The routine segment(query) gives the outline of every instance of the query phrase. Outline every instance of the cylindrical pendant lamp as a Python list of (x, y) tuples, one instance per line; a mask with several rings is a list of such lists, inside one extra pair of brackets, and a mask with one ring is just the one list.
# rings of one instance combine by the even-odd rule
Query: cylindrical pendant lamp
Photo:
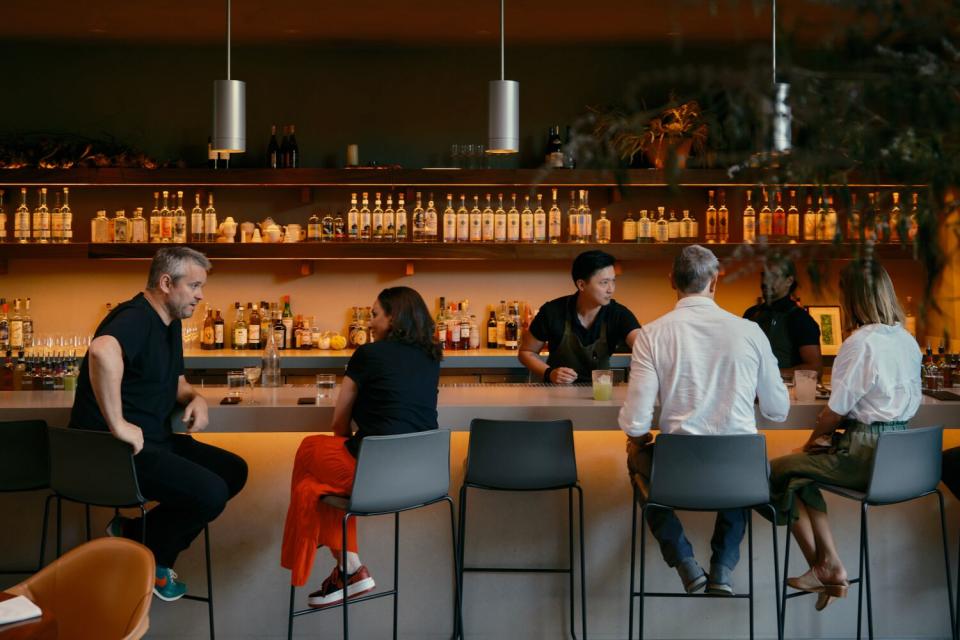
[(231, 0), (226, 0), (227, 27), (226, 31), (227, 57), (227, 79), (214, 81), (212, 142), (212, 151), (232, 153), (244, 152), (246, 144), (246, 119), (245, 82), (231, 79)]
[(519, 82), (505, 79), (504, 14), (504, 0), (500, 0), (500, 80), (489, 82), (488, 129), (488, 141), (487, 154), (513, 154), (519, 152)]

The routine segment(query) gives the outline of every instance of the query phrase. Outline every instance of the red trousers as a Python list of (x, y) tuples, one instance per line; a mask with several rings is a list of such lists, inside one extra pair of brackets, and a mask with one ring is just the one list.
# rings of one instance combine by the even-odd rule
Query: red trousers
[[(346, 438), (326, 435), (315, 435), (303, 440), (297, 452), (292, 475), (291, 497), (285, 523), (280, 564), (291, 571), (291, 585), (302, 586), (308, 581), (318, 546), (326, 546), (340, 558), (343, 549), (342, 522), (345, 512), (320, 501), (321, 497), (327, 495), (348, 496), (352, 490), (356, 461), (344, 445)], [(357, 552), (356, 519), (352, 517), (348, 524), (347, 551)]]

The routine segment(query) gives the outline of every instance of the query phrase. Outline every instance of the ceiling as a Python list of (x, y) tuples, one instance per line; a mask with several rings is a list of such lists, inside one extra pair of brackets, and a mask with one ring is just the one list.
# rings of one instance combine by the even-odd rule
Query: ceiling
[[(495, 44), (499, 31), (499, 2), (488, 0), (233, 0), (233, 39), (235, 43), (394, 44), (405, 46), (431, 46), (437, 44)], [(761, 41), (770, 39), (771, 0), (506, 0), (506, 31), (508, 44), (564, 43), (597, 44), (608, 43)], [(54, 41), (168, 43), (220, 43), (224, 41), (226, 3), (222, 0), (87, 0), (0, 0), (0, 36), (5, 42), (27, 40)], [(809, 39), (842, 19), (837, 9), (824, 0), (778, 0), (778, 24)]]

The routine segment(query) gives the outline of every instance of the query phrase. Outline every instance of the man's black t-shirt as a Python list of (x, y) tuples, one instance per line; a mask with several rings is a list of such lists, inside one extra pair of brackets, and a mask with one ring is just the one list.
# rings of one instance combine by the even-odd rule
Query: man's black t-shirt
[(607, 325), (607, 340), (613, 352), (630, 352), (624, 341), (630, 332), (641, 327), (633, 313), (626, 307), (613, 300), (608, 304), (601, 307), (594, 322), (589, 329), (583, 327), (576, 313), (577, 293), (552, 300), (543, 305), (529, 327), (529, 331), (537, 340), (547, 343), (547, 348), (552, 351), (558, 347), (563, 336), (566, 319), (570, 318), (570, 324), (581, 345), (588, 346), (594, 343), (600, 336), (602, 323)]
[[(179, 377), (184, 371), (181, 328), (180, 319), (173, 320), (167, 327), (142, 293), (131, 300), (120, 305), (107, 316), (96, 330), (95, 336), (112, 335), (121, 345), (124, 370), (121, 385), (122, 412), (125, 420), (141, 428), (146, 441), (162, 443), (172, 436), (168, 419), (175, 407)], [(69, 427), (99, 430), (109, 430), (98, 404), (89, 381), (89, 353), (82, 361)]]
[(786, 333), (791, 343), (790, 366), (795, 366), (803, 361), (799, 353), (800, 347), (820, 344), (820, 329), (816, 322), (805, 309), (801, 307), (788, 295), (776, 301), (769, 306), (762, 302), (749, 308), (744, 314), (744, 318), (758, 323), (765, 332), (769, 330), (772, 319), (776, 316), (786, 316)]
[(359, 346), (350, 359), (345, 374), (358, 386), (358, 394), (352, 410), (352, 417), (359, 429), (346, 443), (348, 450), (357, 457), (362, 438), (369, 436), (398, 434), (438, 429), (437, 407), (440, 361), (433, 360), (418, 347), (389, 340)]

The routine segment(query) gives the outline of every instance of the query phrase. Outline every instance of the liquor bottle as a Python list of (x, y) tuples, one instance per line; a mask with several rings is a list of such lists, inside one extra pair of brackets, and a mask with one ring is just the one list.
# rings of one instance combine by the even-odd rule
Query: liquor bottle
[(434, 205), (433, 195), (431, 192), (429, 195), (427, 208), (424, 213), (425, 237), (427, 242), (438, 242), (438, 218), (436, 209)]
[(772, 211), (769, 205), (769, 196), (767, 188), (762, 188), (761, 192), (762, 198), (762, 205), (757, 219), (758, 233), (762, 240), (771, 241), (773, 233), (773, 218)]
[(369, 207), (368, 192), (362, 192), (361, 208), (359, 212), (359, 239), (362, 241), (370, 241), (372, 238), (372, 216)]
[(658, 217), (655, 224), (654, 238), (657, 243), (664, 243), (669, 242), (669, 225), (667, 220), (664, 216), (665, 212), (665, 207), (661, 206), (658, 206)]
[(494, 214), (494, 242), (507, 242), (507, 214), (503, 206), (503, 194), (498, 192), (498, 206)]
[(640, 217), (637, 223), (637, 236), (636, 241), (639, 243), (649, 243), (653, 241), (653, 229), (651, 221), (648, 215), (648, 211), (644, 209), (640, 211)]
[(497, 340), (497, 320), (495, 311), (491, 310), (489, 313), (489, 319), (487, 323), (487, 333), (486, 348), (491, 349), (496, 349), (498, 345)]
[(357, 193), (351, 193), (351, 207), (348, 212), (347, 217), (347, 231), (349, 240), (354, 241), (359, 239), (359, 212), (357, 206)]
[(548, 217), (548, 239), (551, 244), (558, 244), (562, 239), (562, 216), (561, 211), (558, 205), (557, 196), (557, 188), (552, 188), (552, 202)]
[(263, 387), (271, 388), (280, 387), (282, 379), (281, 372), (281, 362), (277, 343), (272, 329), (267, 335), (265, 347), (261, 365), (261, 383)]
[(267, 150), (267, 157), (268, 167), (275, 169), (279, 167), (280, 161), (280, 150), (276, 135), (277, 131), (276, 125), (271, 125), (271, 132)]
[(381, 204), (381, 193), (375, 193), (374, 208), (371, 214), (371, 226), (372, 232), (371, 239), (379, 242), (384, 239), (384, 219), (383, 210)]
[(576, 191), (570, 191), (570, 203), (567, 214), (568, 218), (568, 241), (572, 243), (580, 243), (579, 226), (579, 210), (576, 204)]
[(546, 213), (542, 205), (542, 194), (537, 193), (537, 206), (533, 214), (533, 241), (536, 243), (544, 243), (547, 239), (547, 222)]
[(456, 214), (453, 208), (452, 199), (452, 194), (447, 193), (447, 205), (443, 212), (443, 242), (448, 243), (456, 242), (457, 225)]
[(186, 213), (183, 204), (183, 191), (177, 191), (177, 207), (174, 213), (173, 232), (173, 242), (178, 243), (186, 243), (187, 239), (187, 222)]
[(602, 244), (609, 243), (611, 238), (611, 223), (607, 218), (605, 209), (601, 207), (600, 216), (596, 222), (596, 242)]
[(215, 345), (215, 340), (212, 310), (208, 308), (204, 318), (201, 333), (201, 350), (213, 350)]
[(22, 203), (18, 208), (15, 214), (14, 235), (16, 241), (21, 244), (28, 243), (31, 236), (30, 222), (31, 223), (30, 211), (27, 204), (27, 188), (21, 188)]
[(752, 205), (752, 194), (751, 190), (746, 190), (746, 205), (743, 214), (743, 242), (748, 244), (756, 242), (756, 220), (755, 211)]
[(585, 189), (580, 191), (580, 204), (578, 212), (578, 238), (580, 243), (587, 243), (591, 242), (593, 235), (593, 222), (592, 213), (588, 202), (589, 194), (588, 190)]
[(214, 333), (214, 349), (221, 350), (225, 348), (225, 323), (220, 311), (218, 308), (215, 312), (213, 323)]
[(719, 200), (719, 204), (717, 222), (717, 240), (721, 243), (727, 243), (729, 240), (729, 211), (726, 205), (725, 198), (725, 190), (719, 190), (718, 194)]
[(10, 330), (8, 310), (8, 306), (5, 299), (0, 299), (0, 349), (7, 351), (10, 349)]
[(895, 243), (900, 242), (901, 235), (902, 217), (902, 213), (899, 201), (900, 196), (899, 192), (892, 192), (892, 204), (889, 216), (890, 242)]
[(4, 243), (7, 242), (7, 216), (3, 204), (4, 190), (0, 188), (0, 243)]
[(826, 229), (827, 229), (827, 212), (823, 204), (823, 197), (822, 195), (818, 197), (816, 216), (816, 241), (823, 241), (828, 240)]
[(518, 350), (519, 342), (519, 331), (518, 314), (514, 307), (511, 307), (506, 319), (505, 326), (504, 345), (507, 350)]
[(524, 199), (524, 206), (520, 215), (520, 240), (523, 242), (533, 242), (534, 238), (533, 221), (533, 213), (530, 207), (530, 201), (529, 194), (525, 194)]
[(249, 349), (258, 349), (262, 348), (261, 339), (261, 318), (259, 312), (257, 303), (248, 303), (249, 312), (247, 343)]
[(260, 342), (262, 346), (266, 345), (268, 338), (273, 332), (273, 318), (269, 303), (265, 301), (261, 301), (260, 308), (260, 322), (261, 326), (260, 333)]
[(668, 236), (668, 242), (678, 242), (680, 239), (680, 221), (676, 217), (675, 210), (671, 207), (669, 218), (667, 222)]
[(333, 219), (333, 237), (334, 241), (341, 241), (347, 238), (344, 219), (341, 213), (337, 211), (337, 215)]
[(396, 237), (396, 241), (401, 242), (406, 242), (408, 235), (408, 221), (407, 212), (405, 208), (405, 196), (402, 194), (398, 194), (398, 206), (395, 213)]
[(482, 213), (479, 207), (479, 195), (474, 194), (474, 203), (469, 215), (469, 240), (472, 242), (482, 242)]
[(707, 243), (714, 243), (718, 240), (717, 221), (717, 211), (714, 202), (714, 190), (708, 190), (708, 205), (705, 216), (706, 223), (705, 228), (705, 239)]
[(31, 300), (29, 297), (25, 299), (25, 309), (22, 318), (23, 344), (24, 348), (32, 348), (34, 345), (34, 325), (30, 310)]
[(457, 242), (468, 242), (470, 238), (470, 226), (469, 213), (466, 204), (466, 196), (461, 193), (460, 200), (460, 205), (456, 212), (455, 220), (456, 228), (455, 238)]
[[(63, 224), (62, 211), (60, 199), (60, 193), (55, 193), (55, 205), (50, 214), (50, 239), (52, 243), (62, 243), (63, 234)], [(2, 211), (2, 206), (0, 206), (0, 211)]]
[[(323, 238), (321, 223), (321, 219), (316, 212), (313, 212), (308, 219), (307, 228), (307, 240), (310, 242), (320, 242)], [(331, 220), (331, 236), (332, 234), (332, 218)]]
[(290, 168), (289, 145), (289, 125), (284, 125), (282, 129), (282, 137), (280, 145), (280, 168)]
[[(911, 197), (912, 202), (907, 225), (907, 237), (910, 242), (914, 242), (919, 230), (919, 217), (918, 196), (918, 192), (912, 192)], [(0, 216), (2, 216), (2, 192), (0, 192)]]
[(564, 164), (563, 143), (559, 133), (560, 129), (559, 125), (549, 129), (545, 154), (545, 166), (549, 168), (564, 168)]
[(124, 210), (116, 210), (113, 222), (114, 229), (113, 242), (118, 243), (126, 243), (130, 241), (130, 220), (126, 218)]
[(439, 305), (437, 314), (435, 320), (436, 340), (443, 350), (447, 348), (447, 327), (446, 312), (445, 297), (441, 296), (439, 299)]
[(218, 234), (218, 227), (217, 214), (214, 205), (214, 197), (211, 192), (208, 196), (208, 205), (204, 213), (204, 234), (206, 242), (216, 242)]
[(862, 215), (857, 204), (857, 193), (851, 193), (850, 196), (851, 199), (850, 212), (847, 217), (846, 224), (846, 238), (851, 241), (859, 241), (861, 236), (862, 222)]
[(512, 203), (511, 207), (507, 213), (506, 223), (507, 225), (507, 242), (518, 242), (520, 239), (520, 214), (516, 204), (516, 193), (511, 194), (512, 199)]
[(464, 300), (460, 305), (459, 321), (460, 323), (460, 349), (463, 350), (469, 349), (472, 334), (471, 332), (472, 328), (470, 322), (470, 317), (468, 313), (468, 301)]
[(312, 337), (312, 332), (309, 318), (298, 314), (295, 331), (296, 343), (296, 348), (300, 350), (310, 350), (313, 348)]
[(301, 164), (299, 148), (295, 135), (295, 125), (290, 125), (290, 132), (288, 144), (288, 168), (299, 168)]
[(684, 209), (683, 212), (683, 217), (680, 222), (679, 238), (683, 241), (691, 241), (696, 239), (696, 233), (694, 229), (694, 219), (691, 218), (689, 210)]
[(271, 331), (277, 350), (285, 350), (287, 343), (287, 329), (281, 316), (281, 313), (276, 303), (271, 303)]
[(877, 194), (874, 192), (868, 192), (868, 205), (863, 218), (864, 225), (863, 228), (863, 238), (865, 242), (876, 242), (879, 238), (880, 229), (879, 228), (880, 220), (877, 209)]
[(239, 302), (235, 302), (235, 316), (232, 334), (232, 350), (244, 350), (248, 348), (248, 338), (249, 340), (248, 326), (244, 318), (244, 312)]
[(838, 241), (842, 238), (839, 232), (838, 215), (834, 207), (833, 195), (827, 195), (827, 206), (825, 220), (825, 241), (832, 242)]
[(46, 233), (49, 228), (49, 212), (46, 205), (46, 188), (41, 188), (38, 197), (38, 207), (34, 210), (32, 224), (34, 241), (40, 243), (47, 243)]
[(160, 211), (161, 227), (161, 234), (160, 241), (166, 243), (171, 241), (173, 237), (173, 212), (168, 205), (168, 191), (162, 191), (163, 200), (162, 201), (163, 205)]
[(447, 329), (446, 327), (447, 345), (448, 350), (459, 350), (461, 346), (461, 338), (460, 331), (461, 327), (458, 307), (456, 303), (452, 303), (449, 307), (446, 317)]
[(775, 207), (773, 212), (772, 231), (772, 240), (775, 242), (784, 242), (787, 236), (786, 213), (782, 203), (782, 191), (778, 189), (775, 194)]
[(160, 242), (160, 237), (161, 233), (160, 228), (161, 223), (159, 205), (159, 192), (155, 191), (154, 194), (154, 207), (151, 212), (149, 220), (150, 242), (155, 243)]
[(493, 207), (490, 203), (490, 195), (488, 192), (487, 197), (487, 203), (480, 215), (480, 240), (484, 242), (493, 242), (494, 234), (494, 222)]
[(24, 347), (24, 331), (23, 320), (20, 314), (20, 298), (14, 300), (14, 311), (12, 316), (10, 316), (9, 323), (10, 347), (15, 350), (22, 350)]
[(792, 243), (796, 243), (800, 238), (800, 215), (796, 198), (796, 190), (790, 189), (790, 205), (787, 211), (787, 221), (786, 225), (787, 235), (787, 239)]
[(812, 195), (808, 194), (806, 201), (806, 210), (803, 219), (803, 241), (817, 241), (817, 217), (812, 205)]
[(204, 213), (200, 203), (200, 194), (195, 192), (195, 205), (191, 212), (191, 242), (198, 243), (204, 241)]
[(61, 210), (63, 228), (62, 233), (62, 242), (67, 243), (71, 242), (73, 235), (73, 217), (72, 210), (69, 205), (69, 187), (63, 187), (63, 202)]
[(285, 328), (285, 338), (284, 347), (288, 349), (292, 348), (293, 330), (293, 316), (290, 303), (290, 296), (286, 295), (282, 299), (284, 306), (281, 317), (281, 321)]
[(393, 207), (393, 201), (392, 194), (386, 195), (386, 207), (383, 213), (383, 240), (390, 242), (396, 241), (397, 230), (396, 225), (396, 213)]
[(417, 191), (415, 205), (412, 214), (413, 232), (413, 242), (424, 242), (427, 240), (426, 236), (425, 215), (421, 199), (421, 193)]
[(108, 242), (108, 223), (105, 210), (98, 210), (95, 218), (91, 219), (91, 243), (104, 243)]
[(497, 344), (498, 348), (505, 348), (505, 341), (507, 317), (507, 308), (505, 300), (501, 300), (498, 307), (497, 322)]

